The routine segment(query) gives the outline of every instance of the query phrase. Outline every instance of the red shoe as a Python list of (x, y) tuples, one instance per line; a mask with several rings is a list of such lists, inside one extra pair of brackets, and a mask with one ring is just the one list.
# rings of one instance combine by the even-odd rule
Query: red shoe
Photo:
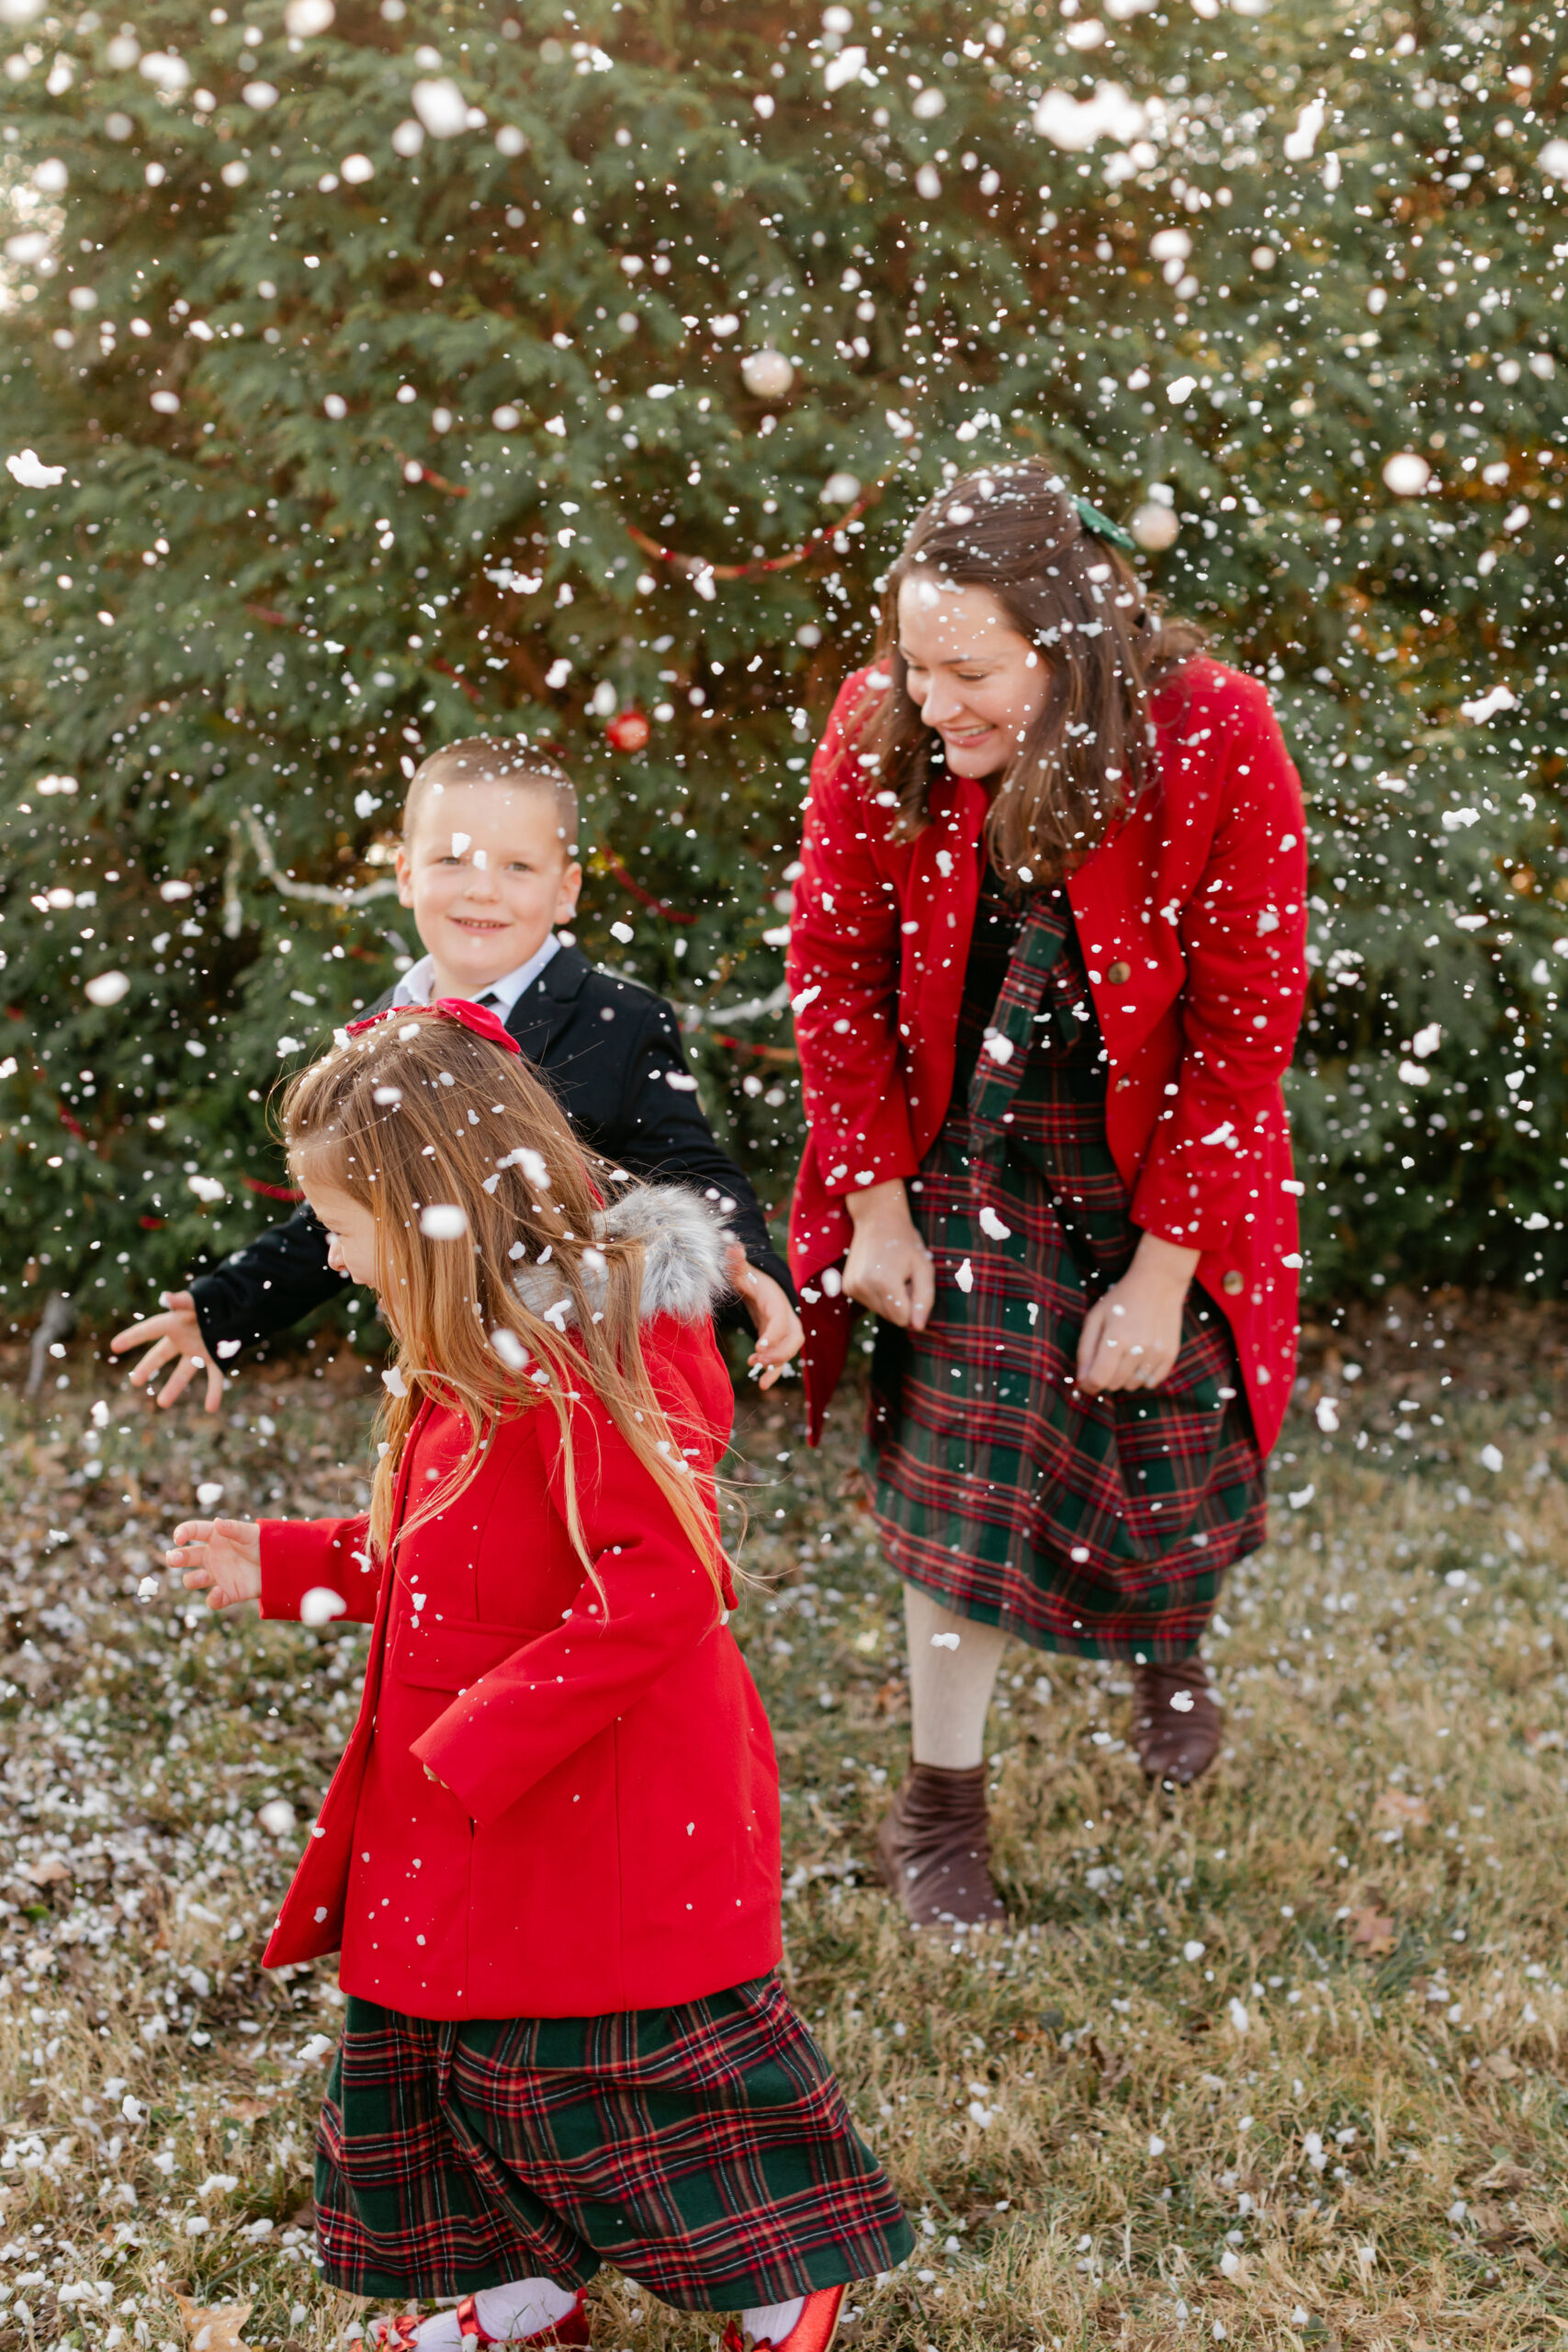
[(579, 2290), (572, 2308), (558, 2321), (525, 2337), (496, 2339), (487, 2332), (479, 2319), (474, 2296), (463, 2297), (455, 2307), (460, 2335), (466, 2347), (476, 2347), (476, 2352), (487, 2352), (487, 2347), (520, 2344), (541, 2346), (590, 2346), (592, 2339), (585, 2290)]
[(374, 2321), (368, 2331), (369, 2340), (381, 2348), (381, 2352), (413, 2352), (419, 2327), (423, 2324), (421, 2314), (416, 2312), (408, 2312), (391, 2318)]
[(753, 2339), (743, 2336), (739, 2319), (731, 2319), (722, 2336), (720, 2352), (827, 2352), (834, 2338), (846, 2290), (842, 2285), (808, 2293), (802, 2313), (785, 2337), (775, 2344), (772, 2339)]

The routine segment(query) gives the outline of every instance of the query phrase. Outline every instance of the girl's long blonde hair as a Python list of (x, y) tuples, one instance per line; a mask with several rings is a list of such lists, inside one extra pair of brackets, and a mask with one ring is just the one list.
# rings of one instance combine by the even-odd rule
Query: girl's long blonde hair
[[(571, 1419), (573, 1396), (589, 1387), (662, 1492), (722, 1598), (726, 1566), (710, 1481), (694, 1476), (652, 1388), (638, 1329), (644, 1255), (641, 1242), (604, 1231), (594, 1170), (556, 1102), (522, 1057), (431, 1008), (408, 1008), (350, 1035), (289, 1083), (281, 1104), (285, 1135), (294, 1171), (369, 1207), (376, 1220), (377, 1279), (384, 1317), (400, 1344), (378, 1427), (384, 1440), (371, 1493), (370, 1541), (380, 1556), (462, 1492), (497, 1421), (548, 1405), (558, 1423), (565, 1475), (561, 1489), (570, 1539), (597, 1586), (577, 1506)], [(462, 1464), (393, 1529), (393, 1500), (403, 1448), (423, 1396), (466, 1418), (469, 1442)], [(515, 1286), (520, 1270), (545, 1264), (558, 1277), (565, 1312), (534, 1313)]]

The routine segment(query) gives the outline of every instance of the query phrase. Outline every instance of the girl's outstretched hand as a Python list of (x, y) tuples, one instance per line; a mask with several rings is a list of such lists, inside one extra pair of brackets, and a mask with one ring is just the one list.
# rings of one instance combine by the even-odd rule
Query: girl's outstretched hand
[(257, 1522), (230, 1520), (184, 1521), (175, 1530), (171, 1548), (165, 1555), (167, 1566), (186, 1570), (183, 1580), (187, 1589), (207, 1589), (209, 1608), (218, 1610), (260, 1597), (262, 1586), (260, 1561), (260, 1531)]

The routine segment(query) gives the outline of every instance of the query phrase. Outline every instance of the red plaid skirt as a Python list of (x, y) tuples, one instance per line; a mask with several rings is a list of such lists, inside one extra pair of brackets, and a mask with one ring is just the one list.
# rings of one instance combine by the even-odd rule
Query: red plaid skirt
[(878, 1325), (868, 1439), (877, 1515), (890, 1559), (900, 1574), (966, 1617), (1000, 1625), (1037, 1646), (1089, 1656), (1175, 1659), (1195, 1648), (1213, 1607), (1224, 1568), (1266, 1538), (1264, 1473), (1224, 1314), (1194, 1285), (1189, 1295), (1178, 1363), (1159, 1390), (1089, 1396), (1075, 1384), (1076, 1349), (1087, 1307), (1124, 1272), (1139, 1238), (1105, 1134), (1106, 1059), (1065, 893), (1032, 899), (988, 1022), (965, 1103), (955, 1105), (910, 1190), (912, 1213), (936, 1264), (936, 1305), (923, 1334)]
[(351, 2293), (431, 2299), (540, 2275), (576, 2288), (607, 2260), (671, 2305), (719, 2311), (768, 2303), (894, 2268), (910, 2250), (912, 2236), (890, 2182), (853, 2128), (839, 2087), (805, 2025), (771, 1976), (688, 2004), (605, 2017), (450, 2022), (416, 2018), (352, 1996), (321, 2114), (314, 2188), (324, 2276)]

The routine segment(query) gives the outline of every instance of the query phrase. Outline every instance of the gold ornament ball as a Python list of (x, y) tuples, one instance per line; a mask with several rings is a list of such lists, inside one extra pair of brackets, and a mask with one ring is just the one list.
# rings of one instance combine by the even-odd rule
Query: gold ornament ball
[(1135, 510), (1130, 521), (1131, 533), (1139, 548), (1146, 552), (1157, 554), (1168, 550), (1179, 535), (1179, 522), (1173, 508), (1158, 501), (1147, 501)]
[(791, 390), (795, 378), (795, 368), (785, 355), (770, 346), (747, 354), (740, 363), (740, 373), (747, 390), (758, 399), (781, 400)]

